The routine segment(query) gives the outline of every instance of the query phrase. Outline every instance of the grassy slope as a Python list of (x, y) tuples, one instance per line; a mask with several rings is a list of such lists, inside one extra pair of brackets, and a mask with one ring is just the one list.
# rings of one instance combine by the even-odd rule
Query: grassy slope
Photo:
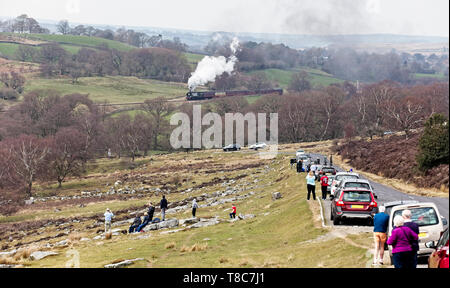
[(442, 73), (434, 74), (426, 74), (420, 73), (417, 73), (413, 74), (415, 78), (435, 78), (441, 80), (448, 79), (448, 76), (446, 76)]
[[(327, 229), (321, 228), (317, 224), (306, 198), (304, 177), (299, 177), (288, 165), (288, 156), (283, 155), (270, 164), (272, 171), (260, 175), (258, 184), (266, 184), (270, 186), (254, 189), (256, 196), (236, 202), (238, 213), (257, 215), (253, 219), (185, 231), (167, 235), (161, 235), (157, 232), (150, 232), (151, 237), (146, 239), (135, 239), (135, 236), (127, 235), (116, 236), (109, 241), (76, 242), (73, 247), (61, 249), (59, 255), (38, 261), (24, 263), (33, 267), (63, 267), (68, 259), (65, 252), (74, 248), (79, 252), (81, 267), (101, 267), (118, 259), (130, 259), (142, 257), (147, 260), (138, 262), (131, 267), (364, 267), (368, 259), (366, 255), (367, 250), (352, 245), (340, 238), (321, 241), (309, 241), (327, 233)], [(102, 212), (107, 206), (114, 210), (142, 205), (146, 200), (130, 200), (105, 203), (105, 202), (89, 205), (82, 209), (75, 206), (59, 212), (48, 211), (34, 212), (32, 216), (36, 219), (60, 217), (66, 215), (85, 215)], [(179, 153), (155, 159), (155, 163), (169, 159), (176, 161), (180, 159), (208, 159), (212, 154), (208, 151), (189, 154)], [(218, 215), (225, 220), (228, 212), (224, 211), (229, 205), (225, 205), (202, 208), (197, 212), (199, 217)], [(245, 153), (235, 153), (231, 154), (219, 153), (213, 157), (225, 157), (229, 161), (245, 161), (252, 156)], [(201, 251), (189, 252), (182, 252), (182, 248), (207, 243), (207, 248)], [(353, 242), (360, 242), (370, 245), (372, 240), (365, 234), (352, 236)], [(281, 191), (283, 198), (275, 202), (270, 198), (273, 191)], [(188, 210), (168, 217), (181, 219), (190, 217)], [(214, 186), (198, 193), (222, 190), (221, 186)], [(188, 197), (171, 193), (169, 201), (174, 201), (180, 197)], [(151, 200), (156, 202), (159, 198), (152, 196)], [(173, 248), (166, 248), (169, 242)], [(282, 177), (282, 181), (275, 181)], [(270, 215), (263, 215), (269, 211)]]
[(306, 71), (311, 77), (310, 81), (313, 87), (326, 86), (335, 83), (340, 83), (344, 81), (336, 78), (331, 75), (319, 70), (303, 67), (291, 70), (271, 69), (267, 69), (259, 71), (253, 71), (248, 74), (252, 74), (257, 73), (263, 71), (266, 75), (268, 79), (279, 84), (281, 88), (285, 89), (289, 86), (291, 79), (292, 75), (301, 71)]
[(106, 76), (104, 77), (90, 77), (80, 78), (78, 84), (72, 84), (71, 79), (65, 78), (52, 79), (38, 78), (33, 78), (26, 82), (25, 89), (25, 93), (33, 90), (48, 89), (57, 91), (64, 95), (74, 93), (88, 94), (91, 99), (96, 102), (102, 102), (106, 100), (112, 103), (144, 102), (144, 100), (159, 97), (174, 98), (182, 96), (186, 93), (186, 88), (184, 83), (174, 83), (145, 79), (139, 79), (135, 77), (113, 76)]

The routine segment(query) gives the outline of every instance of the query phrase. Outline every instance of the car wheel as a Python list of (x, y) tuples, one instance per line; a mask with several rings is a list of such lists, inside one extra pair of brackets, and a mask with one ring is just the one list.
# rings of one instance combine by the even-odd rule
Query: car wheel
[(340, 225), (340, 221), (341, 222), (339, 219), (335, 218), (333, 220), (333, 224), (336, 225)]

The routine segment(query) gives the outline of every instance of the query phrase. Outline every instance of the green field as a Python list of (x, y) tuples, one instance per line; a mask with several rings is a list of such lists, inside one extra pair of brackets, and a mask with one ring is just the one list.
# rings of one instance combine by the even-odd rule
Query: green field
[(311, 78), (310, 81), (313, 87), (328, 86), (335, 83), (341, 83), (345, 80), (337, 79), (332, 75), (317, 69), (313, 69), (304, 67), (289, 70), (273, 69), (269, 69), (253, 71), (248, 73), (250, 75), (261, 72), (264, 72), (269, 80), (279, 84), (280, 87), (284, 89), (288, 88), (293, 74), (303, 71), (307, 72)]
[(140, 79), (135, 77), (113, 76), (107, 76), (103, 77), (85, 77), (79, 79), (77, 84), (73, 84), (70, 78), (58, 78), (54, 79), (36, 78), (28, 80), (25, 86), (25, 92), (36, 90), (53, 90), (58, 92), (63, 95), (75, 93), (86, 94), (95, 102), (123, 103), (138, 102), (142, 102), (147, 99), (151, 99), (159, 97), (172, 98), (182, 97), (186, 92), (186, 85), (182, 83), (165, 82), (147, 79)]
[(414, 72), (414, 77), (417, 78), (433, 78), (437, 79), (442, 80), (448, 79), (448, 76), (444, 75), (443, 73), (433, 74), (415, 73)]
[[(95, 48), (101, 45), (106, 45), (112, 49), (116, 49), (122, 51), (128, 51), (136, 48), (127, 44), (112, 40), (102, 38), (85, 36), (67, 35), (43, 34), (24, 34), (19, 37), (21, 37), (32, 40), (39, 40), (49, 42), (54, 42), (62, 44), (78, 46), (85, 47), (90, 47)], [(4, 34), (17, 36), (19, 34), (6, 33)]]

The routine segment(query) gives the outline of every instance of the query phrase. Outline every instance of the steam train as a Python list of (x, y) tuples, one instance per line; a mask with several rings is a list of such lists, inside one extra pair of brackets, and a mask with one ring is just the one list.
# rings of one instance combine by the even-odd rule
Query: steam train
[(190, 91), (186, 94), (186, 98), (188, 101), (199, 100), (204, 100), (223, 97), (232, 96), (241, 96), (256, 95), (271, 94), (275, 94), (282, 95), (283, 93), (283, 89), (267, 89), (263, 90), (248, 90), (234, 91), (230, 91), (218, 92), (214, 91), (196, 92)]

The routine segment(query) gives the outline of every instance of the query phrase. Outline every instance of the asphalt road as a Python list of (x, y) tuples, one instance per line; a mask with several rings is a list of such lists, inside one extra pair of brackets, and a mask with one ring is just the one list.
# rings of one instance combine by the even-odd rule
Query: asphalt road
[[(448, 220), (449, 218), (449, 198), (433, 197), (428, 197), (412, 195), (401, 192), (391, 187), (367, 179), (371, 184), (374, 189), (375, 194), (378, 196), (377, 202), (381, 205), (388, 202), (403, 200), (415, 200), (421, 202), (432, 202), (436, 204), (439, 210), (439, 213), (443, 216)], [(322, 163), (324, 163), (324, 159), (323, 155), (310, 153), (313, 159), (316, 158), (320, 158)], [(339, 171), (345, 171), (339, 167), (335, 165), (333, 166)]]
[[(449, 198), (431, 197), (426, 197), (407, 194), (399, 191), (393, 188), (373, 181), (367, 178), (371, 184), (375, 193), (378, 197), (377, 201), (380, 206), (384, 203), (402, 200), (415, 200), (421, 202), (432, 202), (436, 204), (441, 215), (445, 217), (448, 221), (449, 217)], [(331, 203), (329, 198), (323, 201), (324, 219), (326, 225), (338, 230), (355, 229), (361, 232), (373, 232), (373, 226), (369, 225), (366, 221), (361, 221), (361, 219), (357, 219), (344, 222), (341, 225), (335, 226), (330, 219), (331, 209)], [(418, 268), (427, 268), (427, 258), (425, 257), (419, 259)], [(324, 156), (320, 154), (316, 154), (310, 153), (313, 159), (320, 158), (322, 165), (324, 162)], [(316, 196), (321, 197), (320, 189), (316, 189)], [(335, 165), (332, 165), (339, 171), (343, 171), (345, 170)], [(385, 250), (385, 263), (388, 263), (386, 258), (389, 253)]]

